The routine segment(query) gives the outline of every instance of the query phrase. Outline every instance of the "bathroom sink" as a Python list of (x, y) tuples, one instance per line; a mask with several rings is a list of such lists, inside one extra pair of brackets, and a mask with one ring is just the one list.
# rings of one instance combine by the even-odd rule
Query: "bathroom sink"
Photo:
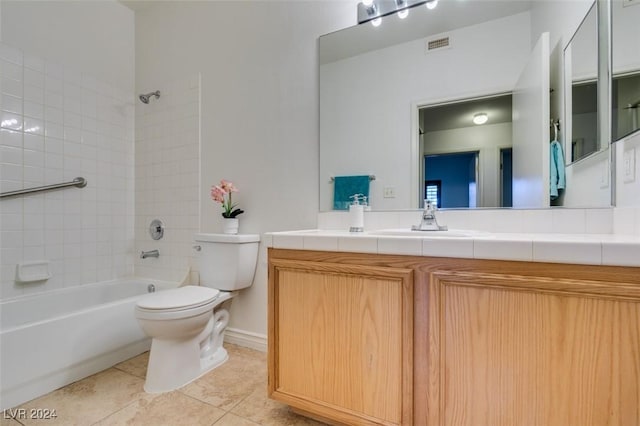
[(430, 231), (415, 231), (408, 228), (400, 228), (398, 229), (385, 229), (369, 232), (370, 235), (388, 236), (427, 237), (457, 238), (461, 238), (477, 236), (483, 234), (481, 231), (463, 230)]

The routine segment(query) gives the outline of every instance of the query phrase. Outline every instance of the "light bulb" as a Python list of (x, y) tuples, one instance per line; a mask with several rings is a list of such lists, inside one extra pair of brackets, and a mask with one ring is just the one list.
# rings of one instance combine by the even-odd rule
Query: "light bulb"
[(381, 26), (380, 25), (382, 21), (382, 18), (380, 17), (374, 18), (376, 19), (371, 20), (372, 25), (375, 27)]
[(437, 6), (438, 2), (438, 0), (431, 0), (426, 3), (426, 7), (431, 10), (435, 8)]
[(409, 12), (409, 10), (407, 9), (403, 9), (398, 12), (398, 16), (400, 19), (404, 19), (408, 16)]
[(477, 125), (480, 125), (486, 123), (488, 120), (488, 115), (485, 113), (478, 113), (473, 116), (473, 123)]

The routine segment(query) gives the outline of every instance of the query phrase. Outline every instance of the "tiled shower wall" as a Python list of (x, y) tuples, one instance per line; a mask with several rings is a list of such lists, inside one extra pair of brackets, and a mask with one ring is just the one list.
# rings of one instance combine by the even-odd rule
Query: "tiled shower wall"
[[(6, 191), (69, 181), (79, 176), (86, 178), (89, 184), (83, 189), (72, 188), (0, 200), (0, 298), (118, 278), (133, 274), (134, 182), (134, 111), (132, 94), (62, 64), (45, 60), (0, 43), (1, 109), (0, 148), (0, 191)], [(15, 283), (16, 263), (49, 259), (53, 276), (47, 282)]]
[[(195, 270), (194, 258), (195, 254), (193, 236), (199, 230), (199, 166), (200, 144), (200, 76), (196, 75), (163, 83), (139, 91), (146, 94), (160, 89), (161, 95), (159, 99), (152, 97), (148, 105), (136, 100), (136, 123), (135, 162), (136, 176), (135, 207), (136, 214), (135, 225), (136, 252), (135, 275), (171, 281), (182, 281), (191, 267)], [(166, 228), (162, 240), (152, 241), (149, 232), (149, 224), (156, 218), (161, 220)], [(160, 257), (140, 259), (140, 251), (159, 249)], [(192, 278), (187, 278), (192, 282), (198, 281), (194, 273)]]

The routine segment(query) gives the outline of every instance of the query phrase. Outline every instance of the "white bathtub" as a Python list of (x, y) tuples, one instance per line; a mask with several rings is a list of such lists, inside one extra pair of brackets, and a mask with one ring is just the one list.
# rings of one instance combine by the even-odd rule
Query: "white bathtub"
[(154, 284), (157, 290), (175, 287), (178, 283), (173, 283), (142, 279), (131, 279), (90, 284), (10, 299), (0, 302), (0, 410), (10, 408), (112, 366), (149, 349), (150, 341), (141, 331), (134, 314), (135, 301), (148, 292), (148, 284)]

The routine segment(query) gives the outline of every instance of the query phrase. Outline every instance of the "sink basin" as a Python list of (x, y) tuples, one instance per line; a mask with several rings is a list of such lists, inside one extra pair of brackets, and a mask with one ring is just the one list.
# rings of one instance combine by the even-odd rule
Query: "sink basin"
[(435, 231), (416, 231), (406, 228), (402, 228), (398, 229), (385, 229), (369, 232), (370, 235), (413, 237), (430, 237), (453, 238), (460, 238), (477, 236), (483, 233), (478, 231), (466, 230), (457, 230)]

